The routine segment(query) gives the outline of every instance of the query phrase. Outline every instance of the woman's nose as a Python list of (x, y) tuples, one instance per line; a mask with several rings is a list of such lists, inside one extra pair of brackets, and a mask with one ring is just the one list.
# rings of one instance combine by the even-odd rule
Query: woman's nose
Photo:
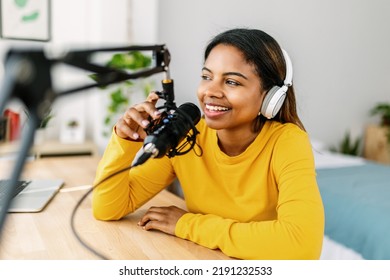
[(204, 93), (206, 96), (213, 97), (221, 98), (224, 96), (224, 92), (222, 88), (218, 83), (214, 82), (211, 82), (206, 85), (208, 86), (204, 88)]

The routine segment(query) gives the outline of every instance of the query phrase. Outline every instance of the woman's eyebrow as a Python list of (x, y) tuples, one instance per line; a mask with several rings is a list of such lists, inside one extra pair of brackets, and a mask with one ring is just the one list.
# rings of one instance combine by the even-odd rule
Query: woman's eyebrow
[[(246, 76), (239, 72), (227, 72), (222, 74), (224, 75), (222, 76), (238, 76), (243, 78), (247, 80), (248, 78)], [(207, 71), (211, 73), (212, 73), (212, 71), (206, 67), (203, 67), (202, 70)]]
[(243, 78), (247, 80), (248, 78), (246, 76), (239, 72), (227, 72), (222, 75), (227, 76), (233, 76), (231, 75), (235, 76), (238, 76)]

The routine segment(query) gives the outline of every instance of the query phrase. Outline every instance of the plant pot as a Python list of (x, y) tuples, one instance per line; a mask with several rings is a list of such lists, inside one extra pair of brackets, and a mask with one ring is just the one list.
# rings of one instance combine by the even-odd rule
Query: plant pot
[(384, 116), (382, 118), (382, 124), (383, 126), (387, 126), (390, 127), (390, 117)]
[(35, 131), (34, 141), (34, 145), (40, 145), (44, 143), (46, 139), (46, 129), (42, 128), (40, 128)]

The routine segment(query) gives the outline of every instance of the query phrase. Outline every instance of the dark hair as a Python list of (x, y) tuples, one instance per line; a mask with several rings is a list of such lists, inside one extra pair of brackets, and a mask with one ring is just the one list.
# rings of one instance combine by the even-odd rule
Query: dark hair
[[(205, 61), (213, 48), (220, 44), (234, 46), (242, 52), (245, 58), (247, 63), (254, 65), (259, 77), (264, 90), (269, 91), (274, 85), (282, 86), (286, 75), (286, 65), (282, 51), (275, 39), (263, 31), (255, 29), (238, 28), (226, 31), (216, 36), (212, 40), (207, 46), (205, 52), (204, 57)], [(287, 91), (286, 98), (280, 110), (273, 119), (282, 123), (294, 123), (304, 130), (304, 126), (298, 116), (296, 106), (296, 101), (293, 86), (290, 86)], [(268, 119), (261, 115), (256, 118), (254, 126), (254, 131), (259, 131), (264, 124)]]

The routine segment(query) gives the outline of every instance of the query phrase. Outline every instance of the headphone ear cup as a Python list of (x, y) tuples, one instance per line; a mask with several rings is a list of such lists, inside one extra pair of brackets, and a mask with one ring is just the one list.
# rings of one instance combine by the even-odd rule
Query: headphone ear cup
[(273, 86), (267, 93), (263, 101), (261, 109), (261, 114), (266, 117), (266, 118), (271, 119), (277, 114), (282, 106), (286, 96), (287, 87), (285, 86), (281, 87), (277, 86)]

